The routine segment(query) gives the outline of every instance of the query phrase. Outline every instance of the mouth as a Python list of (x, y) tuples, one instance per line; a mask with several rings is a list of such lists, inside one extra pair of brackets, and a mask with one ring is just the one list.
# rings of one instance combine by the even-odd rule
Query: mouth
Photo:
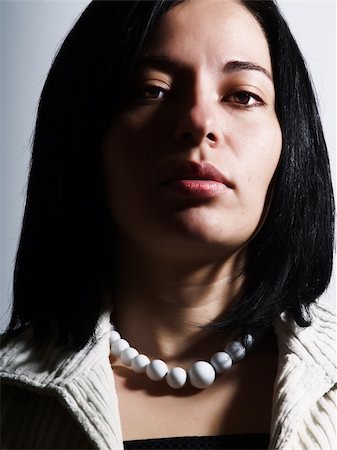
[(233, 183), (226, 178), (217, 168), (210, 163), (205, 161), (200, 162), (188, 161), (173, 170), (163, 182), (163, 185), (181, 193), (199, 197), (212, 197), (226, 191), (235, 189)]

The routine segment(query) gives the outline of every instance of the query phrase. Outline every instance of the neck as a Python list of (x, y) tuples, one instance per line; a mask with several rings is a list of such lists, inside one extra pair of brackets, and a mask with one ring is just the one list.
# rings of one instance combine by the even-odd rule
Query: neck
[(242, 293), (244, 281), (242, 270), (244, 263), (244, 256), (241, 252), (222, 259), (205, 262), (182, 263), (178, 264), (162, 257), (157, 260), (135, 254), (131, 257), (129, 253), (122, 262), (118, 279), (118, 287), (114, 295), (114, 310), (113, 317), (118, 329), (128, 341), (140, 351), (152, 358), (158, 358), (170, 363), (185, 364), (197, 358), (209, 358), (209, 353), (233, 338), (232, 334), (227, 337), (217, 335), (213, 332), (199, 327), (214, 321), (226, 312)]

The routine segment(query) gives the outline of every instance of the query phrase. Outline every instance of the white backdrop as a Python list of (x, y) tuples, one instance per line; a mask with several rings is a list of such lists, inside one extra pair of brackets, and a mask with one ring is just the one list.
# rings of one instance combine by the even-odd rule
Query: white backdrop
[[(13, 266), (22, 216), (30, 153), (30, 147), (39, 95), (54, 55), (71, 26), (89, 1), (61, 0), (0, 0), (0, 127), (0, 309), (0, 332), (4, 330), (9, 318), (12, 287), (11, 288)], [(323, 122), (335, 179), (336, 169), (336, 131), (336, 4), (334, 0), (287, 0), (280, 0), (279, 4), (308, 63), (318, 95)], [(329, 289), (328, 296), (335, 300), (335, 281)]]

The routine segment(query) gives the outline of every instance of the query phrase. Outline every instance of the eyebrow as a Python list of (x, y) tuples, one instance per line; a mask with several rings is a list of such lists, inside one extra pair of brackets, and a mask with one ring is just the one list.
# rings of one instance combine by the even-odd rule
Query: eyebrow
[(273, 78), (271, 74), (268, 70), (261, 66), (255, 63), (246, 61), (234, 60), (235, 61), (230, 61), (226, 63), (223, 69), (224, 72), (234, 72), (244, 70), (251, 70), (260, 72), (265, 75), (273, 82)]
[[(139, 60), (137, 64), (138, 67), (147, 66), (151, 66), (158, 67), (159, 69), (170, 70), (168, 71), (186, 70), (187, 68), (185, 64), (177, 60), (167, 56), (161, 55), (156, 55), (144, 54)], [(231, 60), (224, 65), (221, 72), (228, 73), (243, 71), (256, 71), (261, 73), (265, 75), (269, 80), (273, 82), (273, 78), (271, 73), (267, 69), (260, 65), (252, 62), (239, 60)]]

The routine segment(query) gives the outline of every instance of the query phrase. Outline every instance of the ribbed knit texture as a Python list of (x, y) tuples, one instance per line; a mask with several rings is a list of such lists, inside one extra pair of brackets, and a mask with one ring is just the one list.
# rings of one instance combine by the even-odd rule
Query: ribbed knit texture
[[(2, 394), (1, 425), (2, 437), (1, 448), (6, 449), (16, 448), (19, 449), (30, 449), (34, 448), (43, 449), (91, 449), (95, 448), (92, 443), (77, 422), (55, 397), (49, 397), (47, 402), (45, 396), (16, 387), (5, 384), (2, 388)], [(10, 402), (5, 400), (10, 397)]]
[(279, 368), (274, 390), (271, 448), (281, 448), (285, 450), (309, 449), (307, 450), (336, 450), (336, 398), (336, 317), (332, 306), (321, 302), (313, 308), (313, 322), (310, 327), (301, 329), (291, 321), (287, 321), (284, 315), (274, 322), (275, 331), (278, 338), (279, 352)]
[[(27, 389), (42, 396), (48, 410), (51, 396), (55, 397), (62, 407), (67, 417), (72, 416), (91, 444), (92, 448), (107, 449), (119, 449), (123, 448), (117, 397), (114, 383), (114, 379), (109, 360), (109, 352), (110, 312), (105, 312), (101, 316), (96, 328), (97, 344), (89, 342), (79, 353), (66, 353), (53, 342), (48, 342), (37, 352), (32, 349), (32, 334), (30, 329), (2, 348), (0, 352), (0, 376), (2, 384), (9, 383), (18, 387), (23, 391)], [(7, 394), (3, 385), (2, 407), (14, 413), (9, 417), (1, 416), (1, 420), (5, 421), (17, 430), (21, 429), (21, 423), (16, 418), (14, 400)], [(58, 444), (60, 437), (52, 418), (48, 431), (50, 438), (54, 443), (54, 448), (63, 448)], [(38, 426), (41, 433), (45, 433), (39, 423), (41, 419), (30, 407), (26, 414), (32, 426)], [(30, 442), (30, 448), (40, 449), (40, 445), (29, 436), (18, 437), (18, 432), (16, 439)], [(2, 426), (1, 438), (6, 442), (8, 429)], [(23, 448), (12, 439), (10, 448)]]
[[(97, 343), (90, 342), (79, 352), (66, 354), (52, 342), (47, 342), (37, 353), (31, 348), (32, 337), (31, 330), (27, 330), (0, 349), (0, 373), (2, 390), (1, 407), (1, 449), (78, 449), (123, 450), (123, 442), (114, 379), (109, 360), (110, 310), (102, 314), (96, 329)], [(291, 450), (335, 450), (336, 396), (335, 316), (331, 306), (321, 303), (313, 308), (313, 323), (309, 328), (301, 329), (283, 315), (273, 322), (279, 346), (279, 366), (274, 391), (270, 449)]]

